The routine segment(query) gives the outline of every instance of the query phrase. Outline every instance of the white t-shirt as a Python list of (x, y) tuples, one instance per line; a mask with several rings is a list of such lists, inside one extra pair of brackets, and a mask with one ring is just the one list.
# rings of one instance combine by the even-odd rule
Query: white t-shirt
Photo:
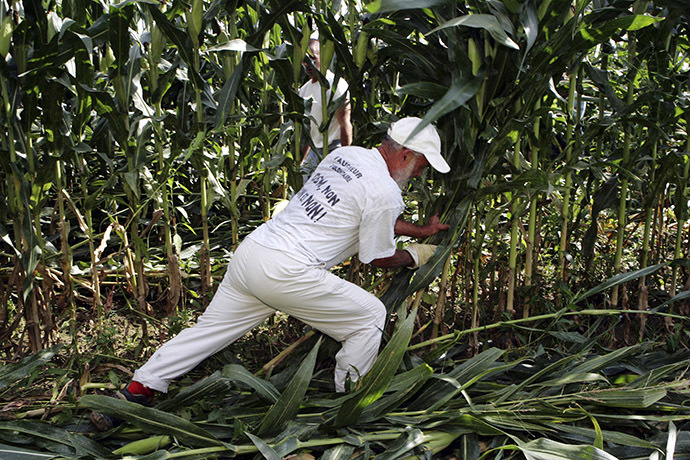
[(294, 256), (298, 260), (310, 265), (319, 265), (330, 268), (358, 252), (360, 260), (365, 263), (394, 255), (396, 248), (394, 230), (395, 222), (405, 208), (400, 189), (390, 175), (386, 164), (378, 149), (366, 149), (361, 147), (349, 146), (334, 150), (319, 165), (303, 188), (292, 198), (286, 208), (272, 219), (255, 230), (247, 237), (266, 247), (283, 251)]
[[(307, 117), (314, 117), (310, 121), (310, 134), (316, 148), (323, 148), (323, 137), (318, 127), (323, 123), (323, 116), (321, 86), (317, 79), (316, 83), (311, 79), (300, 88), (299, 94), (305, 101), (311, 99), (312, 101), (311, 110), (307, 109)], [(326, 101), (336, 101), (342, 96), (347, 93), (348, 85), (344, 79), (340, 78), (335, 88), (335, 93), (331, 99), (334, 87), (333, 83), (335, 75), (329, 70), (326, 74), (326, 78), (329, 83), (330, 88), (326, 91)], [(328, 131), (328, 140), (329, 144), (336, 140), (340, 140), (340, 126), (335, 115), (332, 116)], [(346, 101), (348, 100), (346, 95)]]

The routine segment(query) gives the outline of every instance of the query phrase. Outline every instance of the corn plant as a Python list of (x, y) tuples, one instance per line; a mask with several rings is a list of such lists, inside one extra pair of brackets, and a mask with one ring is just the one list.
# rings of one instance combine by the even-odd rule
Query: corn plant
[[(21, 420), (0, 423), (0, 448), (17, 456), (54, 455), (95, 458), (153, 454), (153, 458), (309, 454), (323, 458), (400, 458), (406, 456), (481, 458), (670, 458), (684, 450), (686, 348), (688, 152), (687, 1), (566, 0), (478, 2), (382, 0), (365, 6), (357, 2), (196, 0), (189, 3), (126, 2), (110, 5), (69, 1), (45, 4), (27, 1), (0, 1), (0, 241), (0, 338), (8, 363), (0, 372), (1, 397), (42, 380), (41, 366), (60, 376), (48, 401), (12, 414), (20, 420), (40, 413), (53, 424)], [(210, 360), (193, 382), (183, 381), (154, 408), (140, 408), (92, 394), (93, 389), (122, 384), (116, 373), (90, 373), (104, 358), (84, 356), (80, 332), (94, 321), (104, 339), (118, 312), (130, 316), (119, 335), (139, 360), (207, 304), (216, 279), (242, 237), (271, 216), (273, 205), (301, 187), (300, 151), (309, 141), (303, 102), (298, 95), (308, 38), (317, 30), (325, 55), (321, 65), (349, 83), (355, 144), (372, 147), (380, 141), (389, 122), (412, 114), (438, 126), (451, 174), (428, 173), (404, 192), (407, 218), (421, 222), (438, 213), (451, 229), (429, 241), (440, 246), (430, 263), (415, 272), (382, 273), (351, 260), (335, 270), (380, 296), (390, 313), (381, 360), (349, 395), (332, 395), (327, 378), (334, 343), (308, 332), (263, 370), (253, 369), (247, 341), (235, 346), (246, 366)], [(126, 428), (94, 438), (70, 428), (91, 408), (126, 417)], [(72, 348), (51, 348), (68, 336)]]

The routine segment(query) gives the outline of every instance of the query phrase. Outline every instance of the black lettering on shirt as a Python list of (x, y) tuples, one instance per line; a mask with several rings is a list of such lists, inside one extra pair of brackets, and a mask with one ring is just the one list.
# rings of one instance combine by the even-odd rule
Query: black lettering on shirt
[[(337, 205), (341, 200), (337, 193), (329, 183), (328, 177), (324, 176), (321, 172), (315, 172), (309, 180), (310, 187), (303, 188), (297, 193), (295, 197), (310, 219), (315, 222), (319, 221), (328, 214), (329, 207), (327, 205), (331, 208)], [(336, 156), (333, 163), (328, 167), (337, 173), (347, 182), (351, 182), (354, 178), (360, 179), (363, 175), (358, 169), (340, 156)], [(325, 203), (320, 203), (315, 195), (318, 191), (326, 201)]]
[(347, 161), (342, 158), (343, 157), (337, 156), (335, 159), (335, 161), (348, 171), (354, 175), (357, 179), (361, 178), (363, 175), (359, 170)]
[(335, 206), (340, 200), (340, 199), (336, 193), (336, 192), (332, 190), (330, 185), (329, 183), (322, 191), (325, 197), (331, 205), (331, 206)]
[(348, 182), (352, 181), (352, 178), (345, 170), (338, 166), (334, 164), (333, 163), (330, 167), (330, 168), (339, 174)]

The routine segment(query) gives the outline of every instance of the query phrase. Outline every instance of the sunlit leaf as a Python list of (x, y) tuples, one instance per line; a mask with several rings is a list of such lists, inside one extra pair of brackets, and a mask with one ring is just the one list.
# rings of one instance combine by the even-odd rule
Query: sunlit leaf
[(570, 445), (543, 438), (525, 443), (518, 442), (519, 448), (528, 460), (617, 460), (616, 458), (602, 450), (590, 445)]
[(444, 4), (449, 2), (449, 0), (376, 0), (366, 5), (366, 9), (371, 13), (381, 13), (401, 10), (421, 8), (427, 8)]
[(463, 27), (479, 28), (487, 30), (492, 36), (498, 42), (509, 48), (516, 49), (520, 47), (506, 34), (498, 20), (494, 16), (486, 14), (472, 14), (470, 15), (461, 16), (446, 22), (438, 27), (429, 32), (429, 34), (434, 33), (440, 30), (452, 27), (465, 26)]

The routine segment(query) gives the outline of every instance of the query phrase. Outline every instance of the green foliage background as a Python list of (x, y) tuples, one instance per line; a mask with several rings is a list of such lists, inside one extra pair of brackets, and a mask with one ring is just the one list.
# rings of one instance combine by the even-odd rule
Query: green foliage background
[[(467, 449), (465, 458), (496, 455), (538, 458), (542, 450), (575, 459), (564, 444), (587, 440), (593, 458), (605, 458), (603, 440), (669, 455), (658, 433), (678, 440), (675, 422), (685, 420), (682, 371), (687, 344), (689, 138), (688, 1), (514, 0), (480, 2), (380, 0), (366, 6), (356, 2), (200, 0), (161, 3), (151, 0), (121, 2), (5, 0), (0, 4), (0, 124), (0, 349), (8, 364), (32, 352), (34, 361), (57, 343), (71, 344), (60, 352), (70, 370), (55, 385), (53, 402), (76, 375), (81, 395), (94, 383), (88, 371), (89, 347), (125, 347), (138, 359), (202, 311), (237, 242), (271, 215), (274, 205), (302, 186), (298, 169), (301, 147), (310, 141), (299, 88), (305, 79), (301, 66), (310, 34), (318, 32), (324, 50), (333, 50), (331, 69), (350, 84), (355, 145), (376, 146), (392, 120), (416, 114), (439, 127), (451, 174), (428, 174), (406, 191), (409, 219), (423, 221), (437, 212), (452, 229), (431, 242), (441, 245), (429, 264), (416, 272), (382, 273), (349, 261), (338, 273), (380, 294), (392, 314), (388, 334), (401, 322), (407, 302), (417, 307), (416, 321), (390, 351), (401, 364), (385, 366), (336, 414), (315, 415), (324, 426), (342, 428), (388, 420), (393, 433), (341, 432), (343, 446), (358, 446), (385, 459), (420, 451), (440, 425), (453, 434), (453, 449)], [(270, 410), (250, 398), (253, 418), (246, 422), (232, 411), (209, 418), (233, 425), (230, 439), (159, 414), (143, 413), (141, 420), (161, 417), (179, 448), (209, 444), (222, 456), (221, 442), (250, 444), (269, 458), (296, 450), (270, 452), (269, 437), (302, 412), (293, 405)], [(619, 423), (615, 417), (594, 412), (579, 397), (600, 407), (654, 410), (641, 424), (632, 423), (624, 434), (604, 436), (600, 423)], [(5, 390), (36, 380), (38, 366), (7, 364)], [(258, 376), (250, 386), (267, 402), (300, 383), (287, 384), (291, 363), (268, 391)], [(621, 404), (611, 379), (613, 362), (637, 378)], [(557, 403), (534, 409), (527, 401), (550, 396), (559, 387), (573, 419), (550, 412)], [(244, 373), (224, 373), (203, 381), (206, 395), (217, 397)], [(42, 426), (15, 422), (2, 430), (53, 439)], [(137, 413), (144, 409), (112, 406), (92, 395), (82, 399), (86, 408)], [(542, 416), (538, 421), (520, 416), (513, 422), (516, 399)], [(425, 413), (421, 420), (389, 415), (397, 407)], [(468, 364), (482, 355), (485, 365), (459, 381)], [(84, 441), (74, 455), (96, 455), (100, 450)], [(527, 357), (534, 372), (526, 381), (517, 364)], [(598, 353), (621, 360), (586, 366)], [(299, 374), (303, 384), (312, 378), (308, 359)], [(587, 392), (607, 390), (617, 405)], [(278, 353), (271, 327), (262, 337)], [(318, 405), (309, 392), (301, 407)], [(634, 350), (629, 362), (615, 350)], [(343, 401), (325, 397), (332, 408)], [(455, 384), (441, 384), (447, 373)], [(144, 423), (144, 432), (161, 431)]]

